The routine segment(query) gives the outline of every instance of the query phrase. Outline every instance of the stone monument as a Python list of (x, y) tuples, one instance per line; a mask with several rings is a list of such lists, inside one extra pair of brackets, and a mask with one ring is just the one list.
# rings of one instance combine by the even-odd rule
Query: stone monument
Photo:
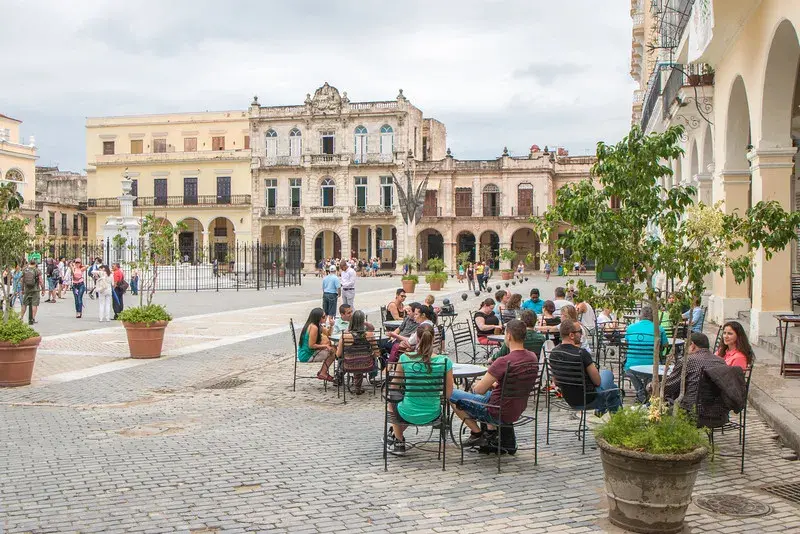
[(133, 202), (135, 198), (131, 193), (132, 183), (126, 170), (121, 181), (122, 189), (122, 195), (118, 197), (120, 206), (120, 214), (108, 217), (103, 228), (103, 240), (110, 245), (110, 250), (106, 257), (106, 261), (110, 263), (118, 262), (123, 263), (132, 258), (137, 258), (141, 223), (139, 219), (133, 215)]

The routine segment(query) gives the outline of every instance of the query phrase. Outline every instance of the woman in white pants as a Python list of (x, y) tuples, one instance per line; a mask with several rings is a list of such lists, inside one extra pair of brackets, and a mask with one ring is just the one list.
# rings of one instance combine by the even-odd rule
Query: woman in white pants
[(107, 266), (103, 265), (97, 269), (98, 278), (95, 284), (95, 290), (98, 296), (99, 314), (99, 318), (100, 322), (106, 321), (110, 321), (111, 315), (112, 291), (112, 282), (110, 270)]

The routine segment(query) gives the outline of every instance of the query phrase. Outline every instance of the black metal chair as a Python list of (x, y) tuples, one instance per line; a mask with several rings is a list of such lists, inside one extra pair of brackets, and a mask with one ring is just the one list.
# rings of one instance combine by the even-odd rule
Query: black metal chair
[(387, 313), (387, 306), (381, 306), (380, 309), (381, 323), (382, 327), (386, 328), (385, 327), (384, 322), (385, 324)]
[(477, 324), (475, 320), (475, 312), (470, 311), (470, 325), (473, 330), (476, 350), (479, 349), (484, 353), (483, 361), (488, 361), (491, 355), (499, 346), (499, 344), (483, 344), (479, 342), (479, 330)]
[[(497, 419), (500, 423), (475, 420), (480, 423), (487, 423), (497, 427), (496, 452), (498, 475), (501, 471), (501, 449), (502, 441), (501, 436), (504, 427), (514, 429), (534, 422), (534, 465), (538, 465), (538, 418), (539, 396), (542, 375), (539, 371), (541, 367), (538, 362), (525, 363), (513, 365), (509, 362), (506, 366), (506, 371), (500, 387), (500, 397), (496, 404), (475, 402), (473, 404), (483, 406), (497, 411)], [(531, 396), (535, 397), (533, 415), (522, 415), (515, 421), (508, 423), (503, 422), (502, 408), (505, 400), (524, 399), (528, 402)], [(459, 436), (459, 440), (461, 447), (461, 463), (463, 466), (464, 458), (463, 436), (466, 424), (462, 421)]]
[[(747, 407), (749, 400), (749, 391), (754, 361), (754, 354), (751, 353), (751, 363), (744, 372), (746, 390), (745, 403), (743, 409), (738, 415), (738, 422), (734, 421), (730, 421), (719, 426), (712, 427), (707, 430), (711, 447), (711, 460), (713, 461), (715, 456), (740, 458), (740, 473), (744, 474), (746, 432), (747, 414)], [(720, 454), (716, 453), (714, 435), (717, 430), (724, 436), (725, 430), (738, 430), (738, 442), (741, 448), (739, 454)], [(702, 407), (697, 408), (702, 410)]]
[(466, 353), (470, 363), (476, 363), (477, 359), (477, 352), (473, 335), (469, 323), (465, 322), (454, 324), (452, 330), (452, 339), (454, 347), (454, 353), (455, 361), (459, 363), (459, 354)]
[(720, 325), (717, 331), (717, 332), (714, 343), (712, 353), (717, 354), (720, 346), (722, 342), (722, 339), (723, 325)]
[[(442, 459), (442, 470), (445, 471), (446, 459), (447, 423), (450, 419), (450, 405), (446, 393), (446, 385), (447, 367), (445, 363), (433, 364), (432, 373), (422, 372), (426, 370), (422, 361), (411, 361), (412, 362), (390, 364), (387, 368), (387, 376), (383, 389), (383, 394), (385, 402), (385, 412), (383, 434), (385, 442), (383, 450), (384, 468), (388, 472), (388, 430), (390, 424), (398, 424), (419, 427), (431, 427), (438, 432), (438, 451), (437, 458)], [(397, 406), (406, 395), (412, 395), (417, 399), (437, 399), (440, 407), (439, 414), (430, 421), (422, 424), (411, 424), (403, 420), (397, 412)]]
[[(343, 404), (346, 404), (346, 395), (350, 385), (349, 379), (355, 380), (355, 376), (361, 375), (363, 381), (363, 376), (377, 370), (377, 342), (374, 340), (369, 340), (365, 338), (355, 339), (353, 343), (345, 344), (342, 351), (342, 357), (337, 371), (337, 375), (339, 379), (337, 383), (337, 398), (342, 390)], [(378, 384), (373, 381), (373, 395)]]
[[(296, 379), (318, 379), (316, 375), (312, 376), (298, 376), (297, 371), (299, 359), (298, 360), (299, 353), (297, 337), (293, 321), (290, 317), (290, 325), (289, 325), (293, 343), (294, 349), (294, 358), (293, 379), (293, 383), (292, 392), (296, 391)], [(324, 389), (327, 392), (327, 381), (323, 381)]]

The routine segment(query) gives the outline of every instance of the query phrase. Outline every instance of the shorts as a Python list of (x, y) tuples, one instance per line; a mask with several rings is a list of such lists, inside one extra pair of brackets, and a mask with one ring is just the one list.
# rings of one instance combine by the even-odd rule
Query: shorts
[(330, 356), (330, 351), (327, 349), (318, 349), (313, 353), (311, 359), (307, 362), (323, 362), (326, 358)]
[(56, 289), (59, 282), (59, 278), (57, 277), (51, 277), (47, 279), (48, 289), (51, 291), (57, 290)]
[(491, 396), (491, 390), (483, 395), (476, 394), (456, 389), (453, 389), (450, 400), (456, 407), (466, 413), (470, 419), (485, 422), (491, 424), (499, 424), (488, 411), (487, 404)]
[(36, 291), (27, 291), (23, 293), (22, 304), (24, 306), (39, 306), (40, 302), (40, 294), (38, 290)]

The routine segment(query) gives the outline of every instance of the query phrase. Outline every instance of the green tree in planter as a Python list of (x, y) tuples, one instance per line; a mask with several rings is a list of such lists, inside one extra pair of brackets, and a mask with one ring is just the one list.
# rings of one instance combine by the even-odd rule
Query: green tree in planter
[[(500, 251), (499, 259), (504, 262), (513, 262), (517, 258), (518, 254), (516, 251), (506, 248), (502, 248)], [(508, 269), (504, 269), (505, 272), (510, 272), (514, 270), (512, 265), (512, 268)]]
[[(711, 273), (724, 274), (728, 268), (739, 284), (752, 275), (753, 256), (749, 251), (762, 248), (769, 259), (774, 251), (784, 249), (794, 237), (794, 231), (800, 222), (800, 213), (788, 213), (776, 202), (759, 202), (743, 214), (726, 214), (718, 206), (693, 205), (694, 188), (679, 185), (669, 190), (659, 185), (659, 179), (673, 173), (665, 163), (681, 156), (684, 152), (678, 145), (683, 129), (675, 126), (662, 134), (645, 135), (637, 126), (617, 145), (597, 144), (597, 161), (592, 171), (593, 179), (569, 185), (558, 190), (555, 205), (540, 219), (532, 221), (544, 241), (561, 232), (549, 250), (572, 249), (577, 256), (595, 258), (598, 266), (617, 265), (620, 281), (593, 290), (598, 302), (619, 310), (642, 301), (654, 311), (653, 395), (650, 420), (660, 420), (663, 413), (663, 388), (659, 382), (658, 368), (660, 351), (658, 324), (659, 311), (666, 308), (669, 295), (659, 292), (653, 285), (654, 275), (661, 272), (669, 280), (684, 280), (689, 294), (700, 296), (705, 288), (704, 279)], [(683, 366), (681, 396), (684, 390), (686, 366)], [(617, 198), (619, 208), (612, 208), (611, 197)], [(670, 315), (677, 309), (673, 305)]]
[(469, 263), (470, 253), (471, 252), (462, 252), (458, 254), (457, 254), (456, 258), (459, 266), (465, 266), (466, 268), (466, 264)]
[(419, 267), (420, 261), (413, 255), (407, 255), (398, 262), (402, 265), (407, 267), (407, 273), (400, 279), (405, 280), (412, 280), (418, 283), (418, 276), (413, 274), (412, 273), (413, 269)]
[(164, 306), (152, 304), (157, 287), (160, 266), (167, 264), (175, 264), (178, 258), (177, 235), (186, 229), (186, 225), (181, 222), (174, 226), (152, 214), (146, 214), (141, 223), (139, 244), (137, 253), (138, 261), (130, 262), (130, 267), (139, 270), (139, 306), (127, 308), (120, 313), (119, 318), (122, 322), (143, 323), (152, 323), (158, 321), (170, 321), (172, 318)]
[(446, 266), (443, 260), (437, 257), (435, 257), (428, 260), (425, 267), (431, 272), (425, 277), (426, 283), (438, 282), (445, 283), (447, 279), (447, 275), (444, 271)]
[[(27, 263), (26, 255), (31, 249), (33, 242), (33, 237), (26, 228), (30, 221), (20, 215), (19, 209), (25, 202), (13, 183), (0, 185), (0, 272), (11, 272), (16, 264), (24, 268)], [(0, 341), (8, 341), (12, 343), (19, 343), (23, 340), (39, 336), (35, 330), (23, 322), (13, 310), (11, 303), (12, 291), (8, 284), (0, 283), (4, 305), (4, 309), (0, 326)]]

